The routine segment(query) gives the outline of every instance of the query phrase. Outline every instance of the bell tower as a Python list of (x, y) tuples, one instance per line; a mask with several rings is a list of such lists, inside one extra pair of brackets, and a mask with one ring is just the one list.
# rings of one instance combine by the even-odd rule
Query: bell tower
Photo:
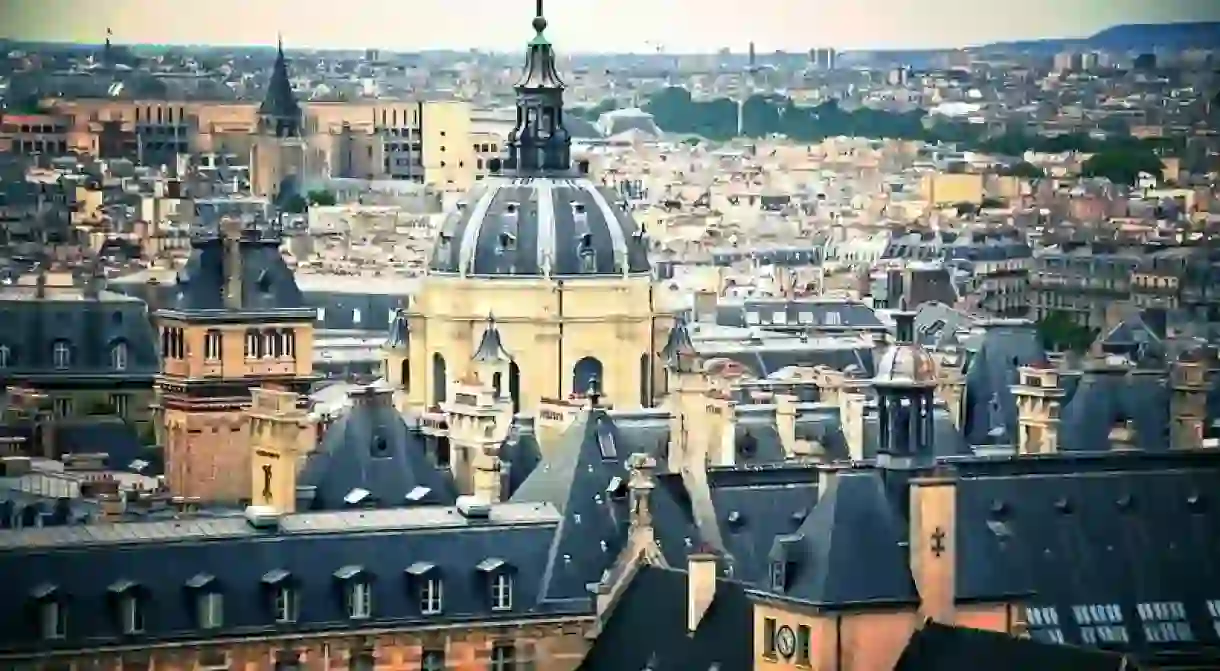
[(527, 56), (522, 76), (515, 85), (517, 96), (516, 123), (507, 140), (508, 155), (506, 168), (522, 173), (559, 171), (565, 172), (571, 169), (571, 136), (563, 123), (563, 97), (565, 85), (559, 77), (554, 49), (544, 33), (547, 26), (543, 13), (543, 0), (537, 0), (535, 17), (531, 23), (536, 34), (527, 47)]
[[(294, 395), (302, 409), (309, 386), (316, 378), (312, 372), (314, 310), (305, 306), (292, 273), (279, 254), (279, 227), (262, 216), (201, 224), (192, 242), (192, 256), (179, 275), (171, 299), (155, 316), (161, 343), (162, 365), (157, 385), (168, 484), (172, 494), (209, 503), (238, 503), (247, 501), (251, 490), (251, 455), (248, 417), (254, 387), (272, 387)], [(301, 437), (303, 449), (310, 441)]]
[(258, 111), (258, 124), (251, 150), (251, 187), (255, 196), (271, 199), (281, 204), (291, 197), (303, 194), (303, 183), (306, 176), (306, 146), (303, 130), (303, 114), (292, 89), (281, 38), (278, 44), (276, 58), (265, 97)]

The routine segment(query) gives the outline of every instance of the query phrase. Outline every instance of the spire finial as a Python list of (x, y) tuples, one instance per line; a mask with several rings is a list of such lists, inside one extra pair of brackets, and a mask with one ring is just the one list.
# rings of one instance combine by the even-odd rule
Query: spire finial
[(589, 379), (588, 388), (586, 394), (590, 404), (593, 407), (600, 407), (601, 391), (599, 379), (596, 375), (592, 375)]
[(532, 23), (533, 27), (538, 34), (542, 34), (547, 26), (547, 22), (544, 16), (543, 0), (536, 0), (536, 13)]

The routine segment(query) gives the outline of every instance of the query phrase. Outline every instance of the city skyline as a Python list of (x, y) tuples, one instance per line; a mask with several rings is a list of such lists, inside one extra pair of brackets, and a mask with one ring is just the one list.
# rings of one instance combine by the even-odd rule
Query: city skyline
[[(1169, 0), (1155, 5), (1131, 0), (1031, 0), (1015, 5), (996, 1), (938, 0), (936, 11), (905, 0), (856, 0), (850, 3), (792, 3), (787, 0), (753, 0), (750, 12), (708, 11), (708, 3), (691, 0), (589, 0), (552, 2), (546, 7), (552, 41), (565, 53), (610, 52), (711, 52), (726, 47), (740, 53), (751, 40), (762, 53), (778, 50), (799, 52), (819, 45), (847, 49), (949, 48), (1001, 41), (1086, 36), (1117, 24), (1220, 20), (1220, 5), (1194, 0)], [(117, 44), (272, 45), (281, 32), (289, 48), (381, 49), (398, 50), (455, 49), (515, 50), (527, 39), (533, 4), (527, 0), (465, 0), (460, 10), (436, 0), (412, 0), (409, 11), (383, 0), (258, 0), (213, 0), (207, 3), (167, 3), (156, 0), (112, 0), (102, 3), (80, 0), (8, 0), (0, 11), (0, 38), (101, 44), (110, 29)], [(337, 7), (352, 19), (346, 22), (332, 17)]]

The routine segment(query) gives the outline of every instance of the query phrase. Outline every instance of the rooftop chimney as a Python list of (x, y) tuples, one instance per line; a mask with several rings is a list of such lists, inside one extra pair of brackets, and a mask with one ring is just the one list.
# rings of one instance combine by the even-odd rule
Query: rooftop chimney
[(692, 633), (696, 631), (702, 619), (714, 600), (718, 568), (717, 557), (709, 551), (702, 550), (688, 555), (688, 631)]

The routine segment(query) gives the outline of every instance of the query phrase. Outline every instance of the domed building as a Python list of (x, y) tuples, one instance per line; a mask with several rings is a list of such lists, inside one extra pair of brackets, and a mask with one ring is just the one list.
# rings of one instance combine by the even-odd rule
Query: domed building
[(535, 16), (523, 74), (517, 84), (517, 122), (506, 142), (507, 156), (492, 165), (492, 174), (461, 199), (438, 233), (427, 274), (410, 307), (397, 319), (386, 347), (385, 375), (404, 401), (398, 405), (418, 411), (444, 403), (454, 382), (475, 377), (512, 401), (516, 411), (533, 414), (541, 399), (564, 399), (583, 394), (595, 383), (606, 402), (617, 407), (649, 406), (664, 392), (660, 356), (674, 318), (659, 310), (654, 299), (646, 233), (634, 220), (621, 196), (591, 180), (586, 161), (573, 166), (570, 134), (564, 125), (563, 84), (557, 70), (554, 50), (545, 36), (546, 19)]

